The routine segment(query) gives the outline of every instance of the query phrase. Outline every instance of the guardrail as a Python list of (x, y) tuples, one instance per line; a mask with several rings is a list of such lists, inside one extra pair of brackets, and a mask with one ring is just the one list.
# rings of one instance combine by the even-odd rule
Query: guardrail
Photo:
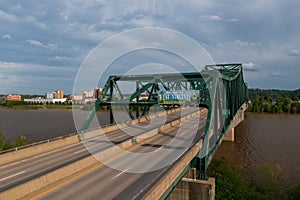
[(31, 147), (42, 144), (51, 142), (62, 139), (73, 136), (79, 134), (76, 132), (74, 133), (65, 135), (53, 138), (32, 143), (18, 147), (16, 147), (6, 150), (0, 152), (0, 154), (3, 154), (19, 150)]

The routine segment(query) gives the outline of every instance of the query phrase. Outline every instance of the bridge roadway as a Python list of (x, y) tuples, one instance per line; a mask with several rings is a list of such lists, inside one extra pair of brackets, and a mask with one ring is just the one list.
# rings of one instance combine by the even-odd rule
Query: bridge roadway
[[(0, 193), (4, 191), (29, 181), (60, 168), (61, 168), (86, 157), (90, 156), (90, 154), (86, 149), (82, 143), (78, 143), (67, 147), (62, 148), (46, 153), (29, 158), (2, 166), (0, 166)], [(167, 119), (163, 119), (163, 117), (155, 118), (152, 120), (149, 126), (145, 126), (150, 122), (145, 122), (138, 125), (140, 126), (130, 126), (124, 129), (128, 131), (134, 132), (134, 135), (140, 135), (162, 124), (162, 122), (166, 121), (166, 123), (174, 120), (180, 118), (180, 112), (168, 114)], [(125, 134), (123, 131), (119, 130), (108, 133), (110, 140), (115, 143), (119, 143), (126, 140), (130, 139), (132, 136)], [(97, 147), (99, 151), (104, 150)], [(103, 167), (104, 171), (108, 167)], [(112, 172), (112, 176), (117, 172)], [(150, 148), (156, 148), (154, 147), (147, 147)]]
[[(113, 169), (104, 165), (101, 165), (95, 169), (87, 172), (83, 175), (57, 185), (54, 185), (40, 192), (27, 197), (41, 199), (118, 199), (142, 199), (146, 192), (169, 171), (172, 166), (171, 164), (159, 170), (145, 173), (130, 173)], [(182, 155), (180, 157), (184, 155), (189, 149), (181, 146), (168, 146), (171, 139), (177, 134), (186, 140), (193, 140), (193, 143), (198, 142), (202, 137), (205, 131), (206, 117), (204, 114), (201, 119), (200, 124), (193, 119), (183, 122), (180, 124), (182, 132), (178, 133), (178, 125), (165, 132), (161, 133), (154, 139), (138, 145), (133, 149), (131, 149), (132, 152), (143, 153), (154, 151), (160, 148), (184, 148)], [(155, 162), (157, 164), (164, 159), (168, 159), (168, 155), (164, 155), (167, 156), (157, 160), (153, 158), (146, 163), (131, 162), (132, 169), (141, 165), (151, 164)], [(123, 158), (115, 157), (115, 162), (121, 162), (120, 165), (122, 165)], [(196, 130), (198, 130), (196, 137), (190, 133)], [(174, 159), (173, 164), (177, 161)]]

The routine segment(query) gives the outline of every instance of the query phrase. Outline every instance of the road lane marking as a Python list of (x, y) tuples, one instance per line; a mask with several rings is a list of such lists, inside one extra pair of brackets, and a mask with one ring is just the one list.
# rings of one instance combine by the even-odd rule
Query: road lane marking
[(79, 143), (71, 144), (73, 145), (68, 145), (68, 146), (57, 149), (56, 149), (52, 151), (37, 155), (31, 158), (31, 159), (38, 158), (43, 156), (48, 155), (52, 153), (54, 153), (65, 149), (70, 148), (74, 146), (82, 144), (81, 143), (80, 141)]
[(87, 151), (87, 149), (84, 149), (74, 152), (75, 155), (81, 153), (85, 151)]
[(103, 164), (101, 163), (97, 163), (92, 166), (93, 167), (87, 167), (89, 168), (79, 172), (73, 176), (70, 176), (70, 177), (63, 180), (58, 184), (38, 194), (33, 197), (29, 198), (32, 200), (34, 200), (47, 194), (55, 190), (60, 188), (65, 185), (75, 180), (96, 169), (103, 166)]
[(31, 157), (24, 159), (20, 161), (18, 161), (5, 165), (1, 166), (0, 169), (6, 168), (20, 163), (33, 159), (44, 156), (49, 154), (54, 153), (58, 151), (73, 147), (74, 146), (79, 145), (82, 143), (80, 142), (81, 143), (77, 143), (70, 145), (68, 145), (68, 146), (53, 150), (49, 152), (44, 153)]
[(118, 174), (111, 179), (114, 179), (118, 177), (129, 170), (129, 168), (125, 169), (127, 170), (122, 171)]
[(17, 173), (7, 177), (0, 179), (0, 182), (8, 179), (19, 175), (24, 173), (27, 171), (23, 171), (18, 173)]
[(24, 160), (20, 161), (17, 161), (17, 162), (6, 165), (5, 165), (1, 167), (0, 168), (1, 169), (5, 168), (18, 164), (22, 162), (24, 162)]

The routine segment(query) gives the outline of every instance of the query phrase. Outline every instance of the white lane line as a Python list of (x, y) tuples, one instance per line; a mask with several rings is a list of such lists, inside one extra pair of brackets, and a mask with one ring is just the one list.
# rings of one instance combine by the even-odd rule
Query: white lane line
[(37, 155), (33, 157), (32, 158), (32, 159), (41, 157), (46, 155), (50, 155), (49, 154), (57, 152), (65, 149), (70, 148), (77, 145), (80, 145), (82, 143), (77, 143), (64, 147), (57, 149), (54, 150), (49, 152)]
[(118, 177), (129, 170), (129, 168), (127, 168), (127, 169), (121, 172), (112, 178), (114, 179)]
[(73, 147), (74, 146), (82, 144), (80, 143), (77, 143), (64, 147), (57, 149), (54, 150), (49, 152), (37, 155), (36, 156), (21, 160), (22, 161), (19, 161), (6, 165), (0, 167), (0, 169), (6, 168), (12, 166), (26, 161), (29, 160), (44, 156), (49, 154), (54, 153), (58, 151)]
[(24, 173), (27, 171), (23, 171), (18, 173), (17, 173), (7, 177), (0, 179), (0, 182), (8, 179), (19, 175)]
[(84, 149), (74, 152), (75, 155), (85, 151), (87, 151), (87, 149)]
[(12, 166), (18, 164), (22, 162), (24, 162), (24, 160), (23, 160), (21, 161), (20, 161), (13, 163), (0, 167), (0, 169), (1, 169)]

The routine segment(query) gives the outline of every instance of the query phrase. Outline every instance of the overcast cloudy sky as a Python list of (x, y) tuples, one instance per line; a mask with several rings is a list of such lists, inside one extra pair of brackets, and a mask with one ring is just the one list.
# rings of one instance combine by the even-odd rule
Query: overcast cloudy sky
[(41, 0), (10, 0), (0, 2), (0, 94), (19, 93), (26, 94), (43, 94), (48, 91), (53, 91), (61, 88), (67, 93), (71, 93), (75, 75), (83, 60), (92, 49), (102, 41), (112, 35), (132, 28), (151, 27), (160, 27), (172, 29), (183, 33), (191, 37), (201, 44), (209, 53), (216, 63), (243, 62), (245, 79), (250, 87), (266, 88), (295, 89), (300, 88), (300, 28), (299, 24), (300, 14), (300, 0), (255, 0), (251, 1), (237, 0), (191, 0), (187, 1), (171, 0), (129, 0), (125, 1), (119, 0), (63, 0), (53, 0), (49, 1)]

